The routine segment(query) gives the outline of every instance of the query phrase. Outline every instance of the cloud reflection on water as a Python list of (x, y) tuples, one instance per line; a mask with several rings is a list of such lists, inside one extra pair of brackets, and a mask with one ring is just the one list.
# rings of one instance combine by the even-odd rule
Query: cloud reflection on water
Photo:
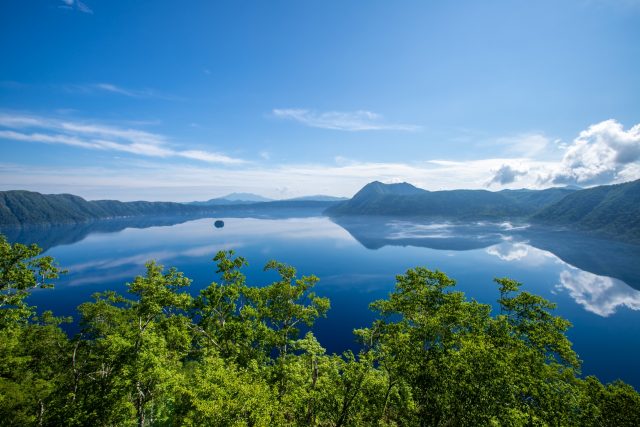
[(572, 268), (560, 272), (560, 281), (556, 288), (566, 290), (574, 301), (582, 306), (588, 311), (603, 317), (607, 317), (615, 313), (617, 309), (624, 307), (633, 310), (640, 310), (640, 292), (630, 287), (623, 282), (619, 280), (604, 276), (600, 276), (584, 271)]
[(487, 248), (485, 252), (507, 262), (527, 263), (529, 265), (542, 265), (549, 262), (554, 262), (563, 265), (564, 269), (560, 272), (559, 282), (556, 286), (557, 291), (566, 291), (574, 301), (588, 311), (603, 317), (608, 317), (614, 314), (620, 308), (625, 307), (632, 310), (640, 310), (640, 291), (634, 289), (622, 281), (614, 278), (594, 274), (577, 268), (563, 261), (552, 253), (538, 249), (524, 242), (512, 243), (507, 241)]

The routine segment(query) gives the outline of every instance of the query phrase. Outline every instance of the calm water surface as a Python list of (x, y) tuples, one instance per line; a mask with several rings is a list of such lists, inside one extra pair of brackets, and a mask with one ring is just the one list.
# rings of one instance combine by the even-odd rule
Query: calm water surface
[(211, 258), (221, 249), (233, 249), (250, 261), (245, 271), (249, 283), (262, 284), (275, 280), (275, 274), (262, 272), (262, 268), (268, 260), (275, 259), (295, 266), (300, 274), (316, 274), (320, 279), (316, 292), (330, 298), (332, 306), (327, 318), (318, 321), (314, 330), (319, 340), (332, 353), (355, 347), (351, 330), (370, 324), (374, 316), (367, 307), (371, 301), (384, 297), (393, 289), (395, 275), (417, 265), (441, 270), (457, 280), (457, 289), (482, 302), (494, 304), (499, 295), (492, 278), (508, 276), (524, 283), (523, 289), (541, 295), (558, 304), (557, 313), (574, 323), (569, 335), (583, 361), (583, 374), (596, 374), (603, 382), (620, 378), (640, 389), (640, 370), (637, 366), (637, 355), (640, 348), (640, 247), (591, 239), (566, 233), (538, 231), (510, 224), (426, 222), (406, 220), (353, 218), (336, 223), (325, 217), (275, 219), (224, 218), (225, 228), (214, 228), (212, 219), (198, 219), (185, 222), (167, 221), (128, 224), (100, 223), (16, 232), (5, 231), (11, 240), (38, 242), (69, 271), (53, 290), (37, 290), (29, 301), (42, 309), (50, 309), (59, 315), (75, 315), (75, 307), (88, 299), (94, 292), (110, 289), (125, 291), (124, 284), (143, 272), (145, 261), (153, 259), (167, 266), (175, 266), (193, 279), (192, 292), (196, 292), (218, 278)]

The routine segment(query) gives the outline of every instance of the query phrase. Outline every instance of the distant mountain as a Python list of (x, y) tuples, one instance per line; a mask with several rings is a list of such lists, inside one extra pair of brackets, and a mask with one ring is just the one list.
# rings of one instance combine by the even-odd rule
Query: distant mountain
[(222, 199), (233, 201), (261, 202), (266, 202), (271, 201), (274, 199), (267, 198), (256, 194), (250, 193), (232, 193), (222, 197)]
[(262, 196), (251, 193), (231, 193), (227, 195), (222, 197), (210, 199), (206, 201), (197, 201), (186, 203), (192, 205), (206, 206), (213, 205), (235, 205), (248, 204), (262, 202), (268, 202), (274, 200)]
[(305, 196), (287, 199), (285, 200), (292, 201), (309, 201), (330, 202), (336, 202), (350, 200), (346, 197), (339, 197), (323, 195), (313, 195), (309, 196)]
[(640, 180), (621, 184), (602, 186), (576, 191), (555, 203), (548, 206), (533, 215), (531, 219), (536, 222), (540, 223), (566, 226), (571, 228), (595, 232), (599, 234), (618, 238), (623, 240), (640, 242)]
[(424, 216), (457, 219), (502, 219), (528, 216), (545, 206), (560, 200), (573, 190), (555, 188), (537, 191), (533, 190), (523, 190), (492, 192), (484, 190), (471, 190), (431, 191), (420, 189), (408, 183), (392, 184), (384, 184), (376, 181), (366, 185), (349, 200), (337, 204), (327, 209), (326, 213), (331, 216), (354, 215)]

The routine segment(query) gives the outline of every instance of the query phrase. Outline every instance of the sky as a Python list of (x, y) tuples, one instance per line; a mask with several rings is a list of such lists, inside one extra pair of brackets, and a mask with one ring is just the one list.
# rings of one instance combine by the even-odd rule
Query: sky
[(250, 192), (277, 199), (317, 194), (350, 196), (369, 181), (408, 182), (429, 190), (464, 188), (496, 190), (507, 188), (542, 188), (564, 185), (592, 186), (640, 179), (640, 0), (468, 1), (225, 1), (3, 0), (0, 6), (0, 190), (23, 189), (47, 193), (70, 193), (93, 199), (201, 201), (233, 192)]

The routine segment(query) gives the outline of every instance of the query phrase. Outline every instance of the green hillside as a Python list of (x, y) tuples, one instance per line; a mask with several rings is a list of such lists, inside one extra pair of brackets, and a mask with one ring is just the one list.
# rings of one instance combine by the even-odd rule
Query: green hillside
[(270, 213), (289, 213), (294, 214), (298, 211), (318, 210), (318, 214), (324, 209), (336, 202), (329, 201), (303, 200), (286, 200), (236, 204), (238, 205), (211, 205), (207, 206), (168, 202), (152, 202), (144, 201), (124, 202), (112, 200), (89, 201), (77, 196), (66, 194), (48, 195), (27, 191), (6, 191), (0, 193), (0, 226), (10, 227), (15, 226), (39, 224), (71, 224), (101, 219), (126, 218), (148, 215), (163, 217), (168, 216), (195, 216), (212, 214), (231, 215), (242, 213), (249, 215), (255, 214), (263, 216)]
[(532, 216), (532, 220), (540, 223), (569, 226), (573, 228), (595, 232), (629, 241), (640, 242), (640, 180), (627, 183), (596, 187), (575, 192), (547, 207)]
[(383, 184), (377, 181), (366, 185), (350, 200), (336, 204), (325, 212), (332, 216), (355, 215), (423, 216), (432, 216), (459, 219), (477, 218), (482, 219), (502, 219), (527, 217), (541, 208), (561, 199), (574, 190), (559, 188), (543, 190), (522, 190), (493, 192), (482, 190), (427, 191), (415, 187), (408, 183), (396, 184)]
[(80, 197), (68, 194), (46, 195), (35, 192), (25, 191), (6, 191), (0, 193), (0, 225), (13, 225), (51, 223), (71, 223), (99, 219), (154, 214), (183, 214), (199, 212), (200, 208), (184, 205), (179, 203), (161, 202), (123, 202), (110, 200), (88, 201)]

